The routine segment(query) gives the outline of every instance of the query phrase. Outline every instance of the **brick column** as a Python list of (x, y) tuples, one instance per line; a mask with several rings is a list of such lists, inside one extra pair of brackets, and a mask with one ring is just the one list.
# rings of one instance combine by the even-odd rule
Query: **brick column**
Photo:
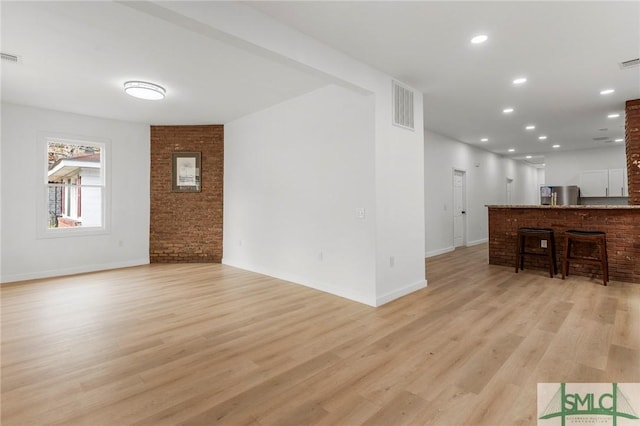
[(627, 150), (627, 171), (629, 190), (629, 205), (640, 205), (640, 99), (635, 99), (626, 102), (625, 115), (625, 139)]
[(628, 185), (629, 195), (629, 205), (640, 205), (640, 99), (628, 100), (626, 103), (625, 128), (626, 155), (627, 159)]
[[(224, 125), (202, 125), (200, 126), (151, 126), (151, 163), (150, 226), (149, 257), (151, 263), (220, 263), (222, 258), (223, 208)], [(201, 192), (186, 193), (172, 192), (172, 153), (181, 152), (201, 152)]]

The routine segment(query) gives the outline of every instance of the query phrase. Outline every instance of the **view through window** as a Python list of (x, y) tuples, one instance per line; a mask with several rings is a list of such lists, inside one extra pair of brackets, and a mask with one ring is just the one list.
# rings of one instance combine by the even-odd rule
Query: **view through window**
[(104, 145), (99, 143), (83, 142), (74, 142), (59, 140), (47, 140), (48, 229), (71, 228), (94, 228), (103, 226), (104, 204)]

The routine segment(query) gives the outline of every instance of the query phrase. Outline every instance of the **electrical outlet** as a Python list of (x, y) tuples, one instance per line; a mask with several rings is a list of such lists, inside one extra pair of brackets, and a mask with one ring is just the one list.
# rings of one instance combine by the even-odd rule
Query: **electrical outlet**
[(541, 248), (547, 248), (547, 240), (541, 240)]

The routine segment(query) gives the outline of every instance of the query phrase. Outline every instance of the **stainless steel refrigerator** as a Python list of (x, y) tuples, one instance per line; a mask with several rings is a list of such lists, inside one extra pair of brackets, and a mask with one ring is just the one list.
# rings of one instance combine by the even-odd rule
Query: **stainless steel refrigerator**
[(578, 205), (580, 201), (579, 192), (579, 186), (540, 186), (540, 203), (543, 205)]

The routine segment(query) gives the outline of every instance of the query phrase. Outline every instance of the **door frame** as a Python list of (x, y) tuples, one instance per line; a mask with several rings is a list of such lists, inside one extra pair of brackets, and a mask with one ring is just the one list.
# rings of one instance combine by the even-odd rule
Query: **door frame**
[(505, 192), (505, 204), (508, 205), (513, 205), (513, 186), (514, 178), (507, 176), (506, 175)]
[[(456, 247), (466, 247), (468, 239), (467, 234), (468, 225), (467, 222), (467, 186), (466, 182), (467, 172), (465, 168), (453, 167), (452, 170), (452, 220), (452, 246), (455, 250)], [(456, 246), (455, 229), (455, 208), (456, 210), (455, 201), (455, 181), (456, 173), (460, 173), (462, 176), (462, 211), (466, 213), (462, 213), (462, 241), (461, 245)]]

